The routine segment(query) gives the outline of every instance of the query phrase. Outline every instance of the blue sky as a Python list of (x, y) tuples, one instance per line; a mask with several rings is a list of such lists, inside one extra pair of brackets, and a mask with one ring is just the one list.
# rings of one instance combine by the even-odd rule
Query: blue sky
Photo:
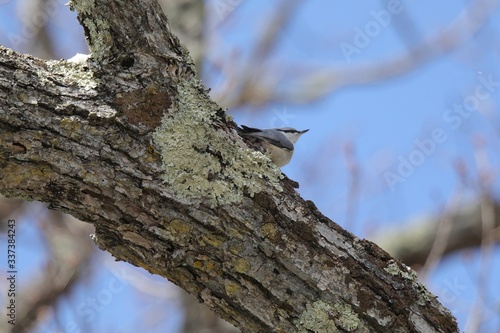
[[(457, 184), (457, 177), (451, 168), (457, 159), (463, 159), (471, 169), (475, 169), (472, 141), (475, 135), (484, 136), (489, 146), (488, 152), (493, 163), (499, 159), (494, 147), (498, 140), (494, 121), (499, 116), (493, 111), (500, 95), (497, 90), (481, 106), (486, 114), (474, 112), (456, 128), (452, 128), (450, 122), (443, 119), (456, 102), (461, 104), (480, 82), (477, 77), (492, 77), (495, 82), (500, 79), (498, 68), (493, 65), (499, 54), (494, 44), (478, 44), (498, 31), (491, 23), (477, 35), (473, 42), (458, 50), (437, 58), (406, 74), (380, 83), (348, 87), (332, 93), (312, 105), (271, 105), (265, 110), (243, 109), (229, 110), (238, 122), (268, 128), (278, 113), (286, 113), (292, 116), (289, 125), (312, 130), (299, 141), (294, 162), (284, 169), (287, 174), (300, 181), (301, 174), (311, 172), (301, 168), (305, 161), (313, 159), (322, 165), (320, 196), (317, 186), (302, 186), (300, 190), (304, 196), (315, 201), (325, 213), (342, 225), (342, 208), (338, 208), (338, 219), (333, 201), (345, 200), (348, 177), (343, 163), (342, 148), (346, 143), (353, 144), (363, 173), (363, 205), (358, 212), (362, 221), (375, 213), (381, 223), (400, 223), (409, 216), (438, 209), (435, 196), (440, 197), (443, 205)], [(273, 55), (273, 61), (292, 71), (295, 64), (309, 64), (311, 68), (330, 68), (359, 65), (393, 56), (405, 49), (405, 44), (389, 23), (350, 63), (343, 57), (339, 44), (345, 42), (353, 44), (356, 28), (362, 28), (373, 19), (369, 11), (381, 11), (380, 2), (355, 3), (311, 1), (303, 5), (292, 24), (283, 34), (279, 48)], [(464, 3), (452, 2), (437, 4), (411, 1), (403, 7), (413, 19), (423, 39), (436, 32), (437, 27), (443, 27), (463, 9)], [(232, 18), (236, 26), (221, 32), (227, 45), (223, 52), (234, 49), (243, 54), (249, 41), (258, 29), (250, 29), (252, 20), (269, 15), (272, 6), (261, 2), (244, 2)], [(408, 177), (394, 186), (394, 191), (380, 188), (387, 184), (379, 163), (393, 171), (398, 168), (399, 156), (407, 158), (418, 147), (414, 141), (423, 142), (430, 138), (434, 129), (443, 129), (444, 141), (437, 143), (430, 156)], [(318, 35), (305, 41), (304, 31)], [(330, 150), (326, 154), (324, 147), (328, 141)], [(314, 155), (310, 152), (317, 149), (323, 150)]]
[[(499, 188), (499, 155), (498, 106), (500, 95), (499, 54), (500, 12), (496, 9), (487, 23), (472, 39), (451, 52), (434, 58), (402, 76), (370, 84), (349, 86), (333, 91), (317, 101), (305, 104), (270, 103), (261, 108), (241, 107), (228, 110), (238, 123), (258, 127), (290, 126), (311, 130), (297, 142), (294, 160), (282, 170), (301, 185), (299, 191), (304, 198), (313, 200), (323, 213), (358, 236), (368, 238), (389, 228), (395, 228), (417, 216), (441, 213), (458, 190), (467, 201), (478, 197), (477, 186), (462, 187), (455, 169), (457, 161), (466, 165), (471, 183), (477, 180), (477, 158), (481, 152), (487, 157), (489, 171), (493, 173), (491, 188), (497, 195)], [(387, 1), (331, 1), (309, 0), (299, 6), (288, 25), (283, 30), (271, 56), (268, 76), (286, 76), (290, 79), (277, 85), (276, 89), (285, 89), (297, 72), (324, 71), (354, 67), (389, 59), (445, 28), (469, 5), (470, 1), (403, 1), (399, 14), (392, 14), (387, 24), (380, 23), (381, 11), (387, 10)], [(245, 64), (255, 42), (274, 13), (278, 1), (233, 1), (211, 0), (209, 6), (219, 3), (232, 4), (230, 15), (214, 29), (206, 31), (207, 36), (217, 36), (222, 43), (207, 53), (229, 65), (237, 53), (237, 63)], [(443, 260), (431, 276), (428, 285), (458, 317), (461, 328), (465, 326), (477, 289), (477, 277), (483, 270), (480, 253), (476, 251), (463, 251)], [(46, 13), (50, 30), (57, 42), (58, 58), (69, 58), (77, 52), (86, 52), (82, 29), (77, 24), (74, 13), (62, 5), (67, 1), (56, 1), (58, 5)], [(20, 22), (16, 13), (18, 1), (1, 1), (0, 6), (0, 44), (29, 53), (28, 43), (17, 37), (27, 36), (26, 21)], [(500, 291), (493, 283), (499, 280), (499, 250), (497, 246), (489, 264), (492, 268), (486, 309), (499, 305)], [(358, 193), (355, 200), (349, 197), (351, 176), (345, 162), (345, 148), (349, 146), (360, 172)], [(467, 107), (478, 90), (489, 93), (478, 105), (479, 111), (469, 111), (453, 122), (449, 118), (455, 105)], [(412, 159), (418, 163), (404, 180), (391, 187), (387, 180), (387, 171), (397, 174), (402, 160)], [(356, 45), (356, 34), (369, 28), (378, 30), (358, 52), (346, 56), (345, 44)], [(207, 86), (214, 89), (227, 78), (207, 61), (203, 80)], [(498, 311), (486, 320), (483, 333), (500, 328)], [(94, 281), (105, 281), (109, 278), (101, 277)], [(210, 13), (217, 19), (217, 12)], [(450, 297), (449, 289), (456, 298)]]
[[(349, 86), (332, 92), (318, 101), (304, 105), (295, 105), (274, 103), (256, 111), (252, 106), (229, 110), (238, 123), (259, 127), (273, 127), (281, 120), (284, 126), (312, 129), (297, 142), (294, 160), (282, 170), (301, 184), (299, 191), (305, 198), (313, 200), (323, 213), (359, 236), (368, 238), (389, 228), (395, 228), (419, 216), (441, 214), (449, 204), (450, 199), (460, 193), (465, 202), (477, 198), (477, 155), (484, 152), (489, 164), (486, 169), (492, 173), (491, 190), (498, 194), (499, 139), (497, 106), (500, 99), (498, 57), (499, 12), (497, 8), (488, 22), (472, 39), (453, 51), (437, 57), (409, 72), (391, 79), (366, 85)], [(400, 14), (393, 15), (390, 23), (380, 27), (379, 31), (359, 53), (353, 53), (346, 57), (340, 45), (355, 45), (356, 32), (374, 24), (376, 14), (387, 8), (382, 1), (351, 2), (349, 1), (305, 1), (283, 33), (269, 63), (279, 66), (280, 72), (294, 72), (299, 67), (324, 70), (361, 65), (390, 59), (412, 45), (432, 36), (450, 24), (470, 3), (466, 1), (406, 1)], [(479, 275), (485, 270), (478, 250), (460, 252), (445, 259), (432, 273), (427, 284), (458, 317), (460, 327), (464, 329), (476, 295)], [(232, 53), (246, 58), (250, 47), (265, 27), (265, 19), (272, 17), (276, 2), (243, 1), (215, 33), (222, 36), (223, 46), (212, 51), (220, 63), (230, 62)], [(490, 293), (485, 309), (498, 304), (500, 291), (494, 281), (498, 281), (500, 262), (498, 245), (492, 258), (487, 261)], [(352, 147), (359, 171), (359, 193), (355, 202), (349, 197), (351, 177), (345, 162), (345, 146)], [(408, 176), (391, 187), (386, 178), (386, 171), (397, 172), (402, 160), (418, 162)], [(482, 329), (483, 333), (498, 330), (500, 323), (498, 312), (491, 310)], [(224, 76), (215, 68), (207, 67), (207, 85), (224, 81)], [(463, 187), (456, 171), (457, 162), (467, 166), (469, 186)], [(488, 94), (476, 107), (480, 110), (467, 109), (478, 90)], [(414, 33), (398, 33), (404, 28), (413, 27)], [(460, 106), (464, 108), (462, 114), (455, 112)], [(354, 206), (354, 214), (349, 209), (349, 204)]]

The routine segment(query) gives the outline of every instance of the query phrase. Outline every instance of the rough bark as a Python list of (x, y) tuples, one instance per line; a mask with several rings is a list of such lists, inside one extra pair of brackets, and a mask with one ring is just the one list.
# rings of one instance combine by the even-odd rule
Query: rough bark
[(86, 66), (37, 59), (0, 48), (0, 192), (7, 196), (47, 202), (52, 207), (95, 225), (95, 243), (119, 259), (164, 276), (210, 306), (216, 312), (245, 332), (458, 332), (454, 318), (417, 280), (413, 272), (372, 243), (358, 239), (322, 215), (311, 202), (303, 200), (296, 192), (291, 181), (282, 178), (278, 169), (260, 154), (246, 149), (233, 130), (234, 125), (220, 108), (212, 102), (195, 76), (195, 70), (186, 51), (169, 31), (167, 21), (156, 2), (143, 0), (71, 1), (85, 32), (93, 57)]

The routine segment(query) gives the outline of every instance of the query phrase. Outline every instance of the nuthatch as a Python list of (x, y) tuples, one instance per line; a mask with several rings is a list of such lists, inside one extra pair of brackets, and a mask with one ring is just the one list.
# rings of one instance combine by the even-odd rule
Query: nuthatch
[(267, 129), (263, 129), (251, 128), (243, 125), (238, 130), (239, 134), (249, 140), (260, 151), (268, 155), (273, 163), (277, 166), (281, 167), (289, 163), (292, 157), (294, 150), (294, 145), (301, 135), (308, 131), (310, 129), (299, 131), (290, 127)]

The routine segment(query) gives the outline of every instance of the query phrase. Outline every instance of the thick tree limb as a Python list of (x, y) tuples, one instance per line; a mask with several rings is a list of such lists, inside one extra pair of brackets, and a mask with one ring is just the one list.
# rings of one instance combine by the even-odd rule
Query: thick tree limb
[(266, 157), (246, 149), (232, 129), (234, 125), (194, 78), (195, 72), (187, 53), (172, 34), (156, 2), (134, 0), (80, 1), (71, 2), (84, 28), (93, 55), (88, 67), (59, 62), (47, 62), (0, 48), (0, 191), (7, 196), (47, 202), (52, 207), (94, 224), (96, 244), (119, 259), (161, 275), (188, 291), (245, 332), (458, 332), (454, 318), (417, 280), (413, 273), (374, 244), (355, 237), (322, 215), (311, 202), (304, 201)]

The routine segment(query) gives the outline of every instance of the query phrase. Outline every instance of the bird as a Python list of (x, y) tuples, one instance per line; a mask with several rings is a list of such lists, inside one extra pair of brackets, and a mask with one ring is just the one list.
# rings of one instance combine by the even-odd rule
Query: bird
[(294, 149), (294, 145), (301, 136), (303, 134), (309, 131), (309, 129), (300, 131), (294, 128), (288, 127), (264, 129), (252, 128), (241, 124), (241, 128), (237, 128), (240, 135), (252, 143), (256, 149), (269, 156), (272, 162), (277, 166), (281, 168), (289, 163), (293, 155)]

